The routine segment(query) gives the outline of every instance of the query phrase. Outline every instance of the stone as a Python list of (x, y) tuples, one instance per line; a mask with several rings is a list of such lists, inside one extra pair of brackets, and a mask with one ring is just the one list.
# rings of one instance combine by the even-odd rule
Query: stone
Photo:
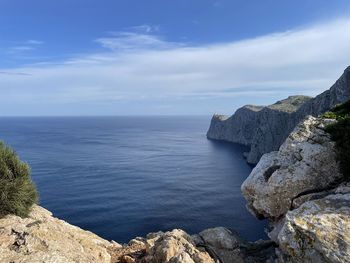
[(121, 257), (120, 261), (123, 263), (135, 263), (136, 261), (135, 259), (130, 256), (126, 255), (125, 255)]
[(288, 212), (286, 216), (285, 222), (278, 236), (279, 249), (288, 257), (286, 261), (291, 262), (350, 262), (350, 192), (344, 193), (344, 189), (339, 193), (332, 194), (323, 198), (306, 202), (297, 209)]
[(152, 258), (154, 263), (173, 262), (182, 262), (181, 260), (187, 260), (183, 262), (207, 263), (214, 263), (213, 259), (209, 255), (207, 252), (203, 252), (197, 249), (194, 243), (189, 235), (182, 230), (176, 229), (171, 231), (170, 231), (163, 234), (154, 242), (154, 246), (149, 249), (148, 254), (148, 258)]
[(231, 249), (231, 250), (238, 247), (241, 241), (237, 234), (234, 235), (231, 231), (226, 228), (222, 227), (215, 227), (217, 228), (213, 228), (207, 229), (199, 233), (199, 235), (205, 243), (213, 247), (219, 248), (222, 249)]
[(80, 263), (110, 262), (111, 257), (107, 250), (111, 243), (90, 232), (84, 230), (53, 217), (51, 213), (40, 206), (34, 205), (28, 218), (21, 218), (17, 216), (11, 215), (6, 216), (0, 219), (0, 262), (10, 262), (23, 263), (27, 262), (36, 263), (42, 262), (49, 263), (63, 262), (68, 263)]
[(339, 170), (336, 155), (335, 144), (331, 139), (329, 134), (324, 131), (324, 126), (330, 121), (309, 116), (299, 124), (280, 147), (279, 151), (275, 151), (264, 155), (248, 177), (244, 182), (241, 187), (243, 194), (247, 201), (250, 209), (257, 217), (263, 217), (277, 220), (286, 213), (292, 206), (293, 200), (303, 195), (326, 190), (343, 178)]

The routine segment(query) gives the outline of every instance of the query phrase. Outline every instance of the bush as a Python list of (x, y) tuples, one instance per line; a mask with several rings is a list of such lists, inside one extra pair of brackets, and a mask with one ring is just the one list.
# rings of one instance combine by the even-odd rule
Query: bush
[(337, 122), (326, 127), (326, 131), (330, 133), (332, 138), (336, 142), (337, 156), (338, 160), (340, 164), (340, 168), (345, 180), (350, 182), (350, 100), (335, 107), (329, 112), (322, 115), (322, 117), (336, 119)]
[(20, 160), (14, 150), (7, 146), (2, 142), (0, 142), (0, 218), (8, 214), (14, 214), (22, 217), (26, 217), (30, 211), (31, 206), (38, 201), (38, 195), (35, 186), (31, 180), (30, 175), (30, 169), (28, 165)]

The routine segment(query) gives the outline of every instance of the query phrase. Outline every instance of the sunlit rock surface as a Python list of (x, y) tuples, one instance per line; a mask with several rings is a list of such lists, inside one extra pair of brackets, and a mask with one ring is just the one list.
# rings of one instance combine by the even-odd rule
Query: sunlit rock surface
[(282, 145), (279, 151), (272, 152), (264, 155), (243, 184), (241, 188), (251, 210), (258, 216), (276, 219), (283, 215), (291, 208), (293, 200), (301, 195), (313, 192), (319, 192), (330, 187), (342, 178), (340, 174), (336, 157), (335, 144), (330, 138), (330, 135), (324, 131), (325, 126), (333, 121), (309, 116), (297, 126)]
[(344, 194), (344, 187), (334, 193), (323, 198), (306, 202), (298, 208), (287, 213), (285, 223), (278, 236), (279, 248), (286, 256), (280, 261), (292, 262), (350, 262), (350, 187)]
[(70, 263), (76, 262), (87, 263), (103, 262), (110, 263), (111, 257), (107, 250), (110, 245), (110, 243), (92, 233), (71, 225), (61, 220), (54, 218), (50, 212), (43, 208), (35, 205), (28, 218), (23, 219), (17, 216), (10, 215), (0, 219), (0, 262), (8, 263), (12, 262), (19, 263), (34, 263), (38, 262), (53, 263), (61, 262)]

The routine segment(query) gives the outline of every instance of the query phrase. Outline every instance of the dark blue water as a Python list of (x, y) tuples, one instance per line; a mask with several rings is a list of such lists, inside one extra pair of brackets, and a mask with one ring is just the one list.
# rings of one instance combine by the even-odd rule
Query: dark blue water
[(0, 138), (16, 149), (21, 158), (29, 163), (32, 168), (32, 176), (40, 193), (40, 203), (60, 218), (98, 234), (107, 239), (125, 242), (136, 236), (143, 236), (149, 232), (177, 228), (181, 228), (193, 234), (209, 227), (222, 226), (234, 229), (244, 237), (251, 240), (266, 237), (263, 231), (264, 223), (258, 221), (248, 213), (239, 187), (251, 170), (242, 157), (243, 148), (237, 145), (215, 142), (207, 140), (205, 134), (210, 121), (210, 117), (55, 117), (43, 118), (0, 118)]

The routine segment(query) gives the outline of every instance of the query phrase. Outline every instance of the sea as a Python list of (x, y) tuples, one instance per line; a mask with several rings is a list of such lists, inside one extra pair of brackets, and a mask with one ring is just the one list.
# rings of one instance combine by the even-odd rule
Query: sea
[(267, 239), (264, 230), (266, 222), (258, 220), (247, 211), (245, 201), (240, 190), (241, 184), (253, 169), (245, 161), (241, 154), (247, 149), (239, 145), (209, 140), (205, 136), (210, 123), (210, 116), (160, 116), (134, 117), (0, 117), (0, 139), (15, 149), (21, 159), (30, 165), (33, 179), (40, 193), (40, 204), (52, 212), (56, 217), (95, 233), (106, 239), (123, 243), (137, 236), (145, 236), (148, 232), (164, 231), (180, 228), (192, 234), (211, 227), (223, 226), (237, 232), (247, 240)]

